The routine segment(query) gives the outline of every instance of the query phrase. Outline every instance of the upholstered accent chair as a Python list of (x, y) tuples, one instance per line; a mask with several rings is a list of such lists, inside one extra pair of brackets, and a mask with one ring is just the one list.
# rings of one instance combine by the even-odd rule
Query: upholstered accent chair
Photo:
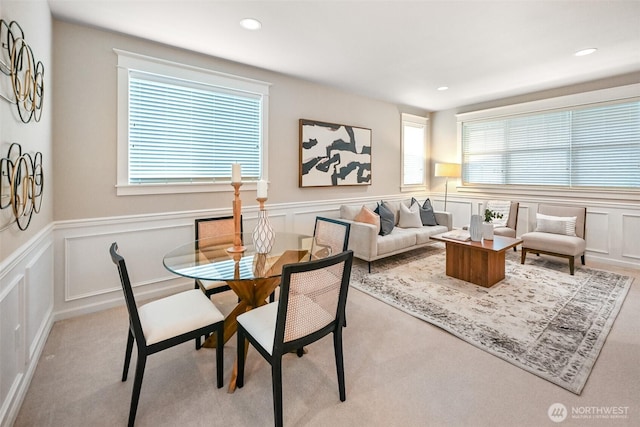
[(244, 384), (245, 362), (245, 340), (249, 341), (271, 366), (274, 413), (275, 426), (283, 426), (282, 373), (282, 361), (283, 355), (319, 340), (329, 334), (333, 334), (333, 341), (340, 400), (345, 401), (346, 397), (343, 358), (342, 334), (344, 319), (344, 307), (346, 303), (353, 257), (353, 252), (349, 250), (338, 254), (312, 261), (286, 265), (283, 267), (280, 297), (278, 301), (251, 310), (238, 316), (237, 345), (237, 387), (242, 388)]
[[(503, 236), (515, 238), (516, 236), (519, 207), (519, 202), (511, 201), (494, 201), (490, 200), (483, 204), (483, 213), (485, 209), (489, 209), (500, 212), (504, 217), (501, 219), (494, 219), (494, 235)], [(516, 246), (512, 250), (517, 251)]]
[(519, 202), (510, 201), (506, 202), (500, 201), (486, 201), (483, 206), (483, 213), (485, 209), (498, 210), (504, 217), (500, 220), (494, 219), (494, 235), (505, 236), (515, 238), (516, 236), (519, 206)]
[(118, 252), (118, 245), (114, 242), (109, 249), (113, 263), (117, 266), (129, 316), (129, 328), (122, 379), (123, 383), (127, 379), (134, 341), (137, 346), (137, 361), (128, 422), (129, 427), (134, 426), (147, 357), (150, 355), (188, 341), (213, 332), (217, 333), (216, 355), (217, 387), (222, 388), (223, 378), (224, 316), (203, 293), (196, 289), (182, 292), (147, 303), (138, 307), (132, 289), (125, 260)]
[(586, 237), (586, 207), (575, 207), (541, 204), (538, 207), (536, 227), (535, 231), (523, 234), (522, 238), (521, 264), (525, 264), (526, 254), (530, 252), (538, 255), (543, 254), (566, 258), (569, 262), (570, 275), (574, 275), (575, 267), (575, 257), (580, 256), (582, 264), (585, 265)]

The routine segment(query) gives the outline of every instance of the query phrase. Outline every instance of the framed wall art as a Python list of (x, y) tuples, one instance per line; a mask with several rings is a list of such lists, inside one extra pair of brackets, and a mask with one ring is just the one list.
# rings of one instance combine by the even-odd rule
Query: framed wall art
[(371, 185), (371, 129), (309, 120), (300, 119), (299, 123), (300, 143), (300, 164), (299, 187), (345, 186), (352, 185)]

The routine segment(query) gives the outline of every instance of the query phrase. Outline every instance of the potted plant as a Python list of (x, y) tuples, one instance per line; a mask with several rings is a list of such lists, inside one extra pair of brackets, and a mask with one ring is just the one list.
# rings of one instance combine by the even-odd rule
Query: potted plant
[(483, 238), (486, 240), (493, 240), (493, 228), (492, 219), (499, 219), (504, 218), (502, 214), (489, 209), (485, 209), (484, 214), (483, 233)]

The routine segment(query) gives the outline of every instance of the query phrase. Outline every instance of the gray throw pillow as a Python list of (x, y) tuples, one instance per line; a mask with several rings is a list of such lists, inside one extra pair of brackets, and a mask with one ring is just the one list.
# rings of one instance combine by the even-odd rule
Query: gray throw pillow
[[(433, 226), (438, 225), (434, 212), (434, 211), (429, 198), (427, 198), (422, 206), (420, 206), (420, 215), (423, 226)], [(417, 203), (419, 206), (419, 202), (414, 198), (412, 198), (412, 203), (410, 204)]]
[(380, 216), (380, 230), (379, 235), (387, 235), (391, 233), (395, 225), (395, 220), (393, 212), (386, 207), (382, 204), (378, 204), (378, 205), (374, 212)]

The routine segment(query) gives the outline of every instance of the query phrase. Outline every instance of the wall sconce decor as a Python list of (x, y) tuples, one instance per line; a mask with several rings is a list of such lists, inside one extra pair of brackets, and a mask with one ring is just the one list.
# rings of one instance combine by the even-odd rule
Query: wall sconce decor
[(0, 158), (0, 209), (11, 208), (14, 219), (0, 228), (1, 232), (14, 223), (23, 231), (27, 229), (34, 213), (39, 213), (42, 202), (44, 179), (42, 160), (42, 152), (37, 152), (33, 157), (28, 153), (22, 153), (22, 147), (17, 143), (11, 143), (6, 158)]
[(0, 20), (0, 45), (3, 54), (0, 63), (0, 71), (6, 75), (10, 76), (14, 99), (1, 95), (4, 99), (16, 105), (19, 116), (23, 123), (28, 123), (33, 119), (37, 122), (41, 119), (44, 94), (44, 66), (41, 61), (36, 61), (31, 47), (25, 42), (23, 30), (16, 21), (12, 21), (8, 24), (5, 20)]

